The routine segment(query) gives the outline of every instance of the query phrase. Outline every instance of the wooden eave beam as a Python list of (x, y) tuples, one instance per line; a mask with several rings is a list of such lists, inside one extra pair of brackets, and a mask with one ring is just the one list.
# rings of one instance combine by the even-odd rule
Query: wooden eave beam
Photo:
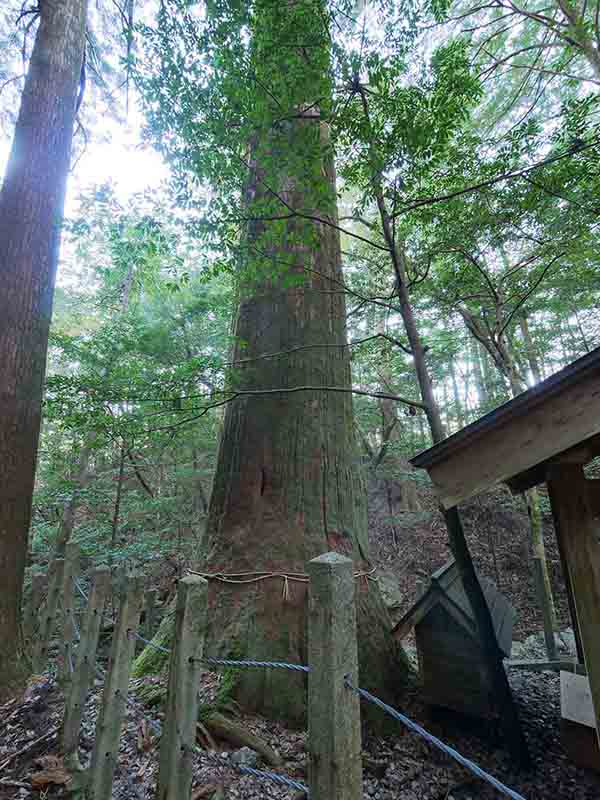
[(545, 401), (538, 396), (530, 411), (524, 407), (517, 416), (504, 415), (496, 424), (490, 423), (488, 429), (475, 439), (468, 440), (445, 452), (444, 456), (423, 465), (427, 470), (443, 507), (449, 509), (472, 496), (500, 482), (515, 481), (516, 477), (529, 472), (529, 481), (540, 482), (542, 473), (535, 473), (537, 467), (569, 451), (577, 458), (577, 450), (582, 444), (586, 453), (597, 453), (600, 445), (600, 368), (582, 374), (577, 382), (563, 385), (560, 392), (553, 392)]
[(546, 481), (546, 474), (551, 467), (558, 463), (571, 463), (585, 465), (600, 455), (600, 435), (595, 435), (573, 447), (568, 449), (548, 460), (536, 465), (531, 469), (507, 479), (506, 483), (514, 494), (521, 493)]

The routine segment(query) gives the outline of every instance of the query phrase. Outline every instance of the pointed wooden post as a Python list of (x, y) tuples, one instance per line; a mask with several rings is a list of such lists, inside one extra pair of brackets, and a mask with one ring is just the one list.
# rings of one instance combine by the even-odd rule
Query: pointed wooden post
[(54, 627), (55, 617), (60, 595), (65, 562), (63, 558), (56, 558), (50, 563), (48, 579), (48, 592), (45, 606), (42, 612), (38, 636), (35, 642), (33, 657), (33, 669), (38, 675), (46, 669), (48, 658), (48, 650)]
[(58, 677), (63, 690), (68, 694), (74, 666), (73, 661), (73, 655), (75, 643), (74, 604), (74, 579), (78, 575), (80, 566), (80, 545), (70, 540), (65, 547), (65, 554), (61, 595), (62, 619), (62, 637), (59, 650), (60, 654), (58, 662)]
[(110, 590), (110, 570), (106, 566), (97, 568), (93, 573), (90, 592), (81, 631), (81, 640), (76, 653), (75, 667), (70, 690), (65, 706), (65, 716), (63, 726), (63, 749), (65, 766), (71, 771), (78, 772), (81, 768), (78, 757), (78, 743), (83, 711), (87, 695), (95, 673), (97, 649), (102, 616)]
[(170, 661), (169, 676), (164, 728), (161, 740), (159, 771), (156, 800), (186, 800), (190, 797), (192, 780), (192, 759), (195, 742), (198, 711), (198, 688), (206, 625), (208, 594), (208, 582), (199, 576), (188, 576), (178, 582), (174, 643)]
[(358, 670), (355, 589), (352, 560), (332, 551), (308, 563), (309, 587), (308, 646), (310, 671), (308, 677), (308, 728), (310, 795), (312, 800), (363, 800), (360, 714), (360, 698), (345, 686), (345, 676), (349, 675), (352, 681), (358, 682)]
[(106, 676), (96, 728), (96, 738), (92, 758), (88, 794), (90, 800), (111, 800), (113, 779), (118, 756), (121, 727), (126, 708), (131, 667), (135, 649), (135, 636), (139, 623), (142, 599), (142, 580), (138, 577), (132, 577), (125, 581), (124, 589), (112, 642), (108, 672)]

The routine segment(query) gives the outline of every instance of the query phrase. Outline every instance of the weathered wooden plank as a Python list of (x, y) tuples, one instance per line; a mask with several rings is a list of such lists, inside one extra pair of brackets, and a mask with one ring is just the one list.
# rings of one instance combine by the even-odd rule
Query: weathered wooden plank
[(142, 581), (138, 576), (126, 579), (111, 647), (109, 667), (105, 680), (100, 709), (96, 726), (96, 736), (91, 765), (88, 792), (90, 800), (111, 800), (113, 779), (118, 755), (121, 727), (126, 708), (131, 666), (135, 648), (135, 633), (139, 624), (142, 600)]
[(595, 728), (595, 717), (588, 677), (564, 671), (560, 675), (561, 697), (561, 714), (562, 718), (591, 728)]
[(571, 464), (554, 465), (548, 476), (548, 486), (557, 536), (560, 541), (570, 579), (586, 668), (588, 674), (595, 717), (596, 732), (600, 744), (600, 523), (590, 506), (587, 482), (581, 465)]
[(69, 771), (79, 771), (81, 767), (78, 757), (78, 743), (83, 711), (88, 691), (94, 676), (96, 663), (96, 654), (103, 612), (110, 591), (110, 570), (106, 567), (99, 567), (93, 571), (90, 592), (81, 630), (81, 640), (76, 653), (74, 672), (69, 694), (65, 704), (65, 714), (62, 732), (64, 762)]
[(208, 597), (208, 582), (203, 578), (193, 575), (181, 579), (178, 584), (174, 642), (170, 662), (164, 728), (161, 740), (159, 771), (156, 800), (187, 800), (191, 794), (193, 756), (198, 718), (198, 688), (206, 625)]
[(458, 439), (454, 448), (448, 447), (441, 458), (426, 466), (443, 507), (448, 509), (489, 487), (512, 478), (600, 433), (600, 370), (589, 371), (573, 384), (566, 384), (560, 392), (538, 400), (526, 413), (515, 417), (504, 415), (497, 424), (482, 430), (481, 434), (461, 443)]
[(39, 631), (33, 651), (33, 669), (38, 674), (44, 671), (47, 665), (49, 644), (52, 636), (59, 599), (61, 591), (65, 560), (61, 558), (56, 558), (51, 563), (49, 569), (48, 592), (45, 606), (41, 615)]
[(539, 660), (508, 660), (506, 663), (507, 668), (514, 669), (518, 669), (535, 672), (550, 671), (560, 672), (561, 671), (572, 672), (579, 675), (586, 675), (585, 665), (574, 661), (562, 660), (553, 660), (549, 661)]
[(308, 563), (309, 585), (308, 641), (310, 671), (308, 678), (308, 726), (310, 795), (313, 800), (363, 800), (361, 748), (360, 709), (359, 697), (345, 686), (344, 677), (349, 674), (354, 681), (358, 681), (358, 664), (356, 630), (355, 590), (352, 560), (335, 553), (328, 553)]

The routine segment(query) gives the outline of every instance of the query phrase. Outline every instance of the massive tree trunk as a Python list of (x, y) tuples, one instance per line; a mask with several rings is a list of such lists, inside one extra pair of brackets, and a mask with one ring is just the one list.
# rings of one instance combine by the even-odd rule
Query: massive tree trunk
[(46, 0), (40, 7), (40, 21), (24, 89), (11, 152), (0, 196), (0, 271), (2, 278), (0, 297), (0, 544), (0, 696), (9, 692), (22, 673), (19, 626), (21, 598), (40, 424), (42, 393), (66, 185), (85, 37), (86, 0)]
[[(332, 549), (353, 557), (358, 574), (369, 570), (365, 493), (361, 482), (355, 445), (351, 394), (320, 391), (285, 392), (301, 385), (351, 387), (343, 295), (335, 290), (342, 278), (335, 187), (335, 176), (326, 120), (330, 96), (328, 38), (324, 18), (308, 0), (276, 4), (268, 0), (258, 0), (255, 19), (254, 50), (258, 86), (267, 85), (278, 103), (273, 115), (286, 121), (259, 125), (251, 147), (246, 203), (250, 221), (244, 242), (248, 256), (241, 282), (235, 337), (233, 386), (244, 391), (280, 389), (282, 393), (240, 397), (227, 407), (207, 525), (207, 572), (278, 574), (289, 578), (246, 575), (239, 584), (211, 580), (208, 649), (212, 653), (234, 652), (256, 659), (280, 659), (306, 664), (306, 582), (293, 573), (305, 574), (307, 561)], [(409, 670), (390, 635), (390, 623), (375, 582), (364, 576), (356, 579), (359, 621), (360, 682), (388, 699), (395, 696)], [(247, 670), (240, 678), (237, 694), (245, 706), (299, 722), (305, 717), (304, 676), (282, 670)], [(264, 218), (289, 214), (290, 218), (273, 222)]]

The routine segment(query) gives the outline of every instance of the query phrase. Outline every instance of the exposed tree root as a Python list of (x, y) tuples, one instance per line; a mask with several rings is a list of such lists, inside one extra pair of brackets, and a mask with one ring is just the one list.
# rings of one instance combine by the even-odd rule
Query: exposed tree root
[(246, 729), (243, 725), (226, 717), (217, 711), (202, 717), (202, 723), (213, 736), (237, 747), (249, 747), (260, 755), (266, 763), (275, 767), (281, 765), (282, 759), (266, 742)]

